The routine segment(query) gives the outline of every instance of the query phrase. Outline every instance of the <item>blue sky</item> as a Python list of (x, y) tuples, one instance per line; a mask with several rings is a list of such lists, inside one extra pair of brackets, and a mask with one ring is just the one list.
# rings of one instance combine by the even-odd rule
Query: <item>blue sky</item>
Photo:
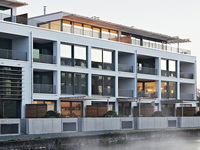
[(181, 38), (190, 38), (191, 43), (184, 44), (180, 44), (181, 49), (182, 48), (191, 50), (193, 55), (197, 57), (198, 82), (198, 86), (200, 89), (200, 69), (198, 69), (200, 65), (200, 37), (199, 39), (200, 31), (200, 0), (108, 0), (103, 0), (99, 1), (91, 0), (56, 0), (58, 1), (50, 0), (19, 0), (30, 5), (18, 8), (18, 15), (26, 12), (29, 13), (29, 17), (31, 17), (43, 14), (43, 6), (47, 6), (47, 13), (50, 13), (60, 11), (64, 11), (81, 15), (89, 17), (96, 16), (100, 17), (101, 20), (109, 21), (115, 23), (131, 26), (142, 29), (159, 33), (166, 34), (172, 36), (178, 36)]

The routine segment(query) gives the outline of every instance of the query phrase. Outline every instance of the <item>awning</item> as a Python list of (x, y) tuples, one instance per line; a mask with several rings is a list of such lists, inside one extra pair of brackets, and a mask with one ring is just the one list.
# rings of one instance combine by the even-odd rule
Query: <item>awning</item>
[(125, 98), (119, 97), (121, 98), (117, 98), (117, 101), (120, 102), (140, 102), (138, 101), (143, 102), (150, 102), (158, 100), (156, 99), (151, 99), (139, 98), (141, 99), (133, 98), (127, 98), (123, 97)]
[(92, 97), (84, 96), (81, 96), (77, 97), (60, 97), (60, 100), (107, 100), (111, 98), (109, 97)]
[(199, 101), (197, 100), (185, 100), (181, 99), (183, 100), (180, 99), (178, 100), (161, 100), (161, 104), (170, 104), (183, 103), (199, 103)]

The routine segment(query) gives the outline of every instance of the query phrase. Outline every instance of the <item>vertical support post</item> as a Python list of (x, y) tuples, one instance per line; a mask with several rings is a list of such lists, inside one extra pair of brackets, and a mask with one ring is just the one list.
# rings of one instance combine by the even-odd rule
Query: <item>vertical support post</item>
[(182, 102), (182, 118), (183, 116), (183, 100)]
[(109, 99), (107, 99), (107, 111), (109, 111)]
[(139, 118), (141, 114), (140, 113), (141, 109), (140, 111), (140, 98), (139, 101)]

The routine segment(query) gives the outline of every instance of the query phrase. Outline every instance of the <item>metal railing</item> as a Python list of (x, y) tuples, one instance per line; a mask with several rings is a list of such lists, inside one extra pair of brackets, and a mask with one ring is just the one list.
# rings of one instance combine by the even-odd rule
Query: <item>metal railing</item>
[(56, 92), (56, 86), (55, 85), (47, 84), (34, 84), (34, 90), (33, 88), (35, 94), (36, 93), (44, 93), (55, 94)]
[(103, 63), (103, 69), (108, 70), (114, 70), (114, 66), (116, 65), (108, 63)]
[(133, 65), (123, 64), (118, 64), (118, 71), (131, 72), (133, 72)]
[(66, 66), (73, 66), (74, 62), (74, 59), (70, 58), (61, 58), (61, 65)]
[(55, 57), (52, 55), (40, 54), (36, 57), (38, 58), (33, 58), (34, 63), (35, 62), (46, 63), (51, 64), (55, 64)]
[(114, 96), (115, 94), (114, 89), (112, 88), (104, 88), (103, 91), (103, 96)]
[(173, 71), (163, 70), (161, 70), (161, 76), (172, 77), (177, 77), (177, 73)]
[(137, 69), (138, 73), (145, 74), (157, 75), (157, 69), (153, 68), (145, 67), (138, 67)]
[(75, 86), (75, 94), (87, 94), (87, 86), (79, 85), (81, 86)]
[(180, 72), (180, 78), (193, 79), (194, 77), (193, 73), (190, 73)]
[(62, 86), (61, 87), (61, 94), (69, 94), (73, 95), (74, 91), (74, 86), (64, 85)]
[(133, 93), (134, 91), (133, 90), (120, 89), (119, 88), (118, 93), (119, 96), (128, 97), (133, 97)]
[(148, 91), (138, 91), (137, 94), (138, 98), (157, 98), (158, 96), (156, 95), (158, 95), (156, 91), (154, 92), (150, 91), (152, 92)]
[(161, 98), (165, 98), (163, 99), (167, 98), (165, 99), (173, 98), (177, 98), (176, 91), (175, 93), (163, 92), (161, 94)]
[(189, 93), (180, 93), (180, 99), (185, 100), (193, 100), (194, 98), (193, 94)]
[(27, 61), (27, 53), (25, 52), (21, 52), (16, 50), (12, 50), (0, 49), (0, 58), (7, 59), (20, 60)]

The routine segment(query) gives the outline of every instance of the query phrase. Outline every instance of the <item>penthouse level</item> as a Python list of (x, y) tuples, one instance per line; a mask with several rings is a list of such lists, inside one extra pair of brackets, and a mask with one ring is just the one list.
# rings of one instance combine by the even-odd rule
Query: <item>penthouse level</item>
[[(132, 115), (137, 116), (137, 108), (141, 108), (141, 115), (146, 116), (150, 116), (154, 111), (161, 110), (167, 115), (176, 116), (176, 109), (181, 106), (190, 107), (196, 107), (196, 103), (190, 103), (182, 104), (182, 100), (196, 100), (196, 58), (190, 55), (190, 51), (182, 50), (178, 48), (169, 50), (167, 46), (171, 43), (177, 44), (190, 41), (188, 39), (184, 39), (128, 27), (95, 19), (85, 17), (62, 12), (44, 15), (32, 18), (26, 18), (19, 16), (15, 17), (11, 11), (10, 15), (11, 21), (5, 16), (0, 23), (0, 65), (1, 69), (0, 86), (0, 111), (8, 117), (19, 117), (24, 118), (29, 110), (25, 111), (26, 104), (48, 104), (49, 108), (57, 111), (69, 117), (84, 117), (93, 115), (89, 110), (89, 106), (109, 106), (108, 108), (115, 111), (119, 114), (126, 116)], [(15, 7), (4, 5), (3, 12), (10, 8), (11, 10)], [(148, 110), (145, 108), (150, 108), (147, 113), (142, 114), (143, 110)], [(108, 109), (100, 111), (102, 115)]]

